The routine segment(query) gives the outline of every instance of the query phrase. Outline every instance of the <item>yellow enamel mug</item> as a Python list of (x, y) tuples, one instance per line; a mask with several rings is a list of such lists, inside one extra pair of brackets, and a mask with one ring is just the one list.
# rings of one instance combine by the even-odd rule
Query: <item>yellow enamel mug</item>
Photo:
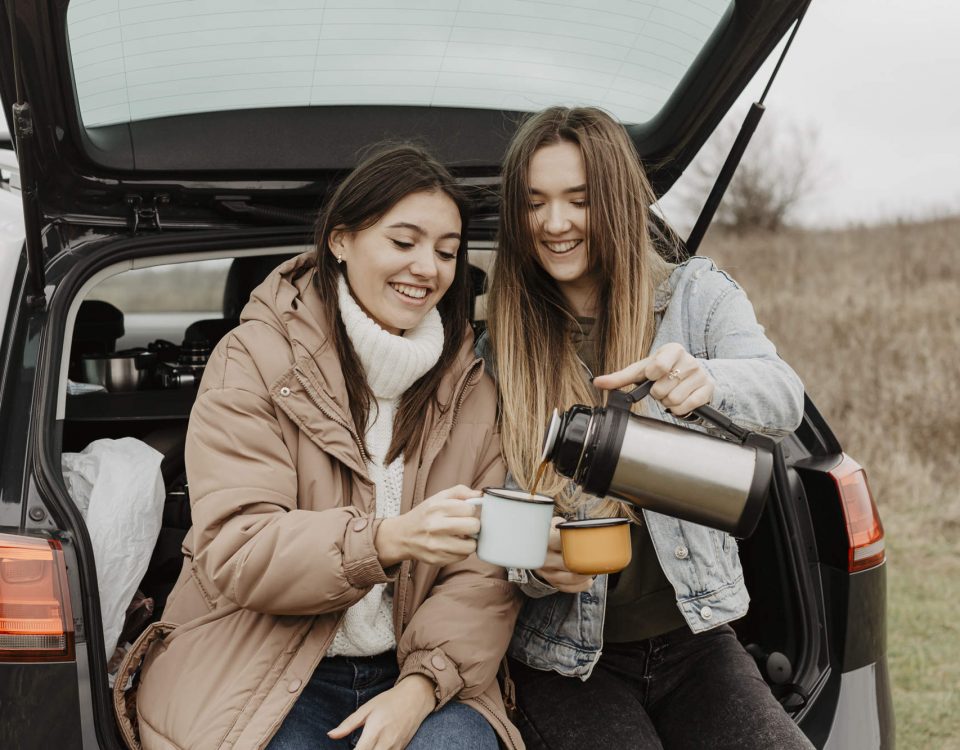
[(563, 522), (558, 525), (560, 533), (564, 564), (570, 571), (585, 575), (594, 575), (618, 572), (631, 562), (632, 550), (629, 518), (596, 518)]

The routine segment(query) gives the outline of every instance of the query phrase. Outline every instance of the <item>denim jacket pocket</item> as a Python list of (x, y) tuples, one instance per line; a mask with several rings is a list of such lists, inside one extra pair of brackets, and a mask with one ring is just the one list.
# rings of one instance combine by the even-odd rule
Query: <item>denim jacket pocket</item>
[(571, 594), (560, 592), (537, 599), (528, 599), (521, 610), (509, 649), (510, 655), (533, 668), (554, 671), (567, 676), (577, 676), (583, 679), (588, 675), (600, 654), (607, 582), (607, 576), (597, 576), (591, 589), (585, 592)]

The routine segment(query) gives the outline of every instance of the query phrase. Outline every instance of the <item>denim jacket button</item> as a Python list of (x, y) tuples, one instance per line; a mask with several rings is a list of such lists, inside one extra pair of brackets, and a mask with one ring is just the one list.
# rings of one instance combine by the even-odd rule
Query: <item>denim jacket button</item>
[(684, 545), (681, 544), (676, 547), (674, 551), (674, 554), (677, 559), (682, 560), (687, 558), (689, 553), (688, 548)]
[(706, 620), (710, 620), (712, 617), (712, 609), (708, 606), (704, 606), (700, 611), (700, 615), (702, 619)]

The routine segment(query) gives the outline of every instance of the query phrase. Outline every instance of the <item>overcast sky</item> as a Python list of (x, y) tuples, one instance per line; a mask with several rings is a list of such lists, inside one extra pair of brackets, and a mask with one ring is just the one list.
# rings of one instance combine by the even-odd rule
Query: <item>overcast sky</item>
[[(946, 0), (814, 0), (765, 103), (767, 110), (759, 128), (783, 119), (818, 130), (820, 160), (826, 176), (820, 192), (803, 207), (801, 220), (808, 225), (833, 225), (960, 212), (960, 66), (960, 5)], [(761, 95), (772, 65), (770, 60), (745, 93), (741, 110)], [(671, 205), (668, 198), (664, 208), (670, 217)]]

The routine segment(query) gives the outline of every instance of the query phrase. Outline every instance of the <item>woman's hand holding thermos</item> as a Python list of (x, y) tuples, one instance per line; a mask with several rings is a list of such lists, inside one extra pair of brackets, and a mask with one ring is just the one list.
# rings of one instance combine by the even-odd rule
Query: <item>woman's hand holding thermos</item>
[(698, 407), (711, 403), (715, 388), (715, 382), (700, 360), (692, 356), (679, 343), (667, 343), (651, 355), (628, 366), (621, 370), (594, 378), (593, 385), (600, 390), (611, 390), (650, 380), (656, 382), (649, 393), (672, 413), (682, 418)]

